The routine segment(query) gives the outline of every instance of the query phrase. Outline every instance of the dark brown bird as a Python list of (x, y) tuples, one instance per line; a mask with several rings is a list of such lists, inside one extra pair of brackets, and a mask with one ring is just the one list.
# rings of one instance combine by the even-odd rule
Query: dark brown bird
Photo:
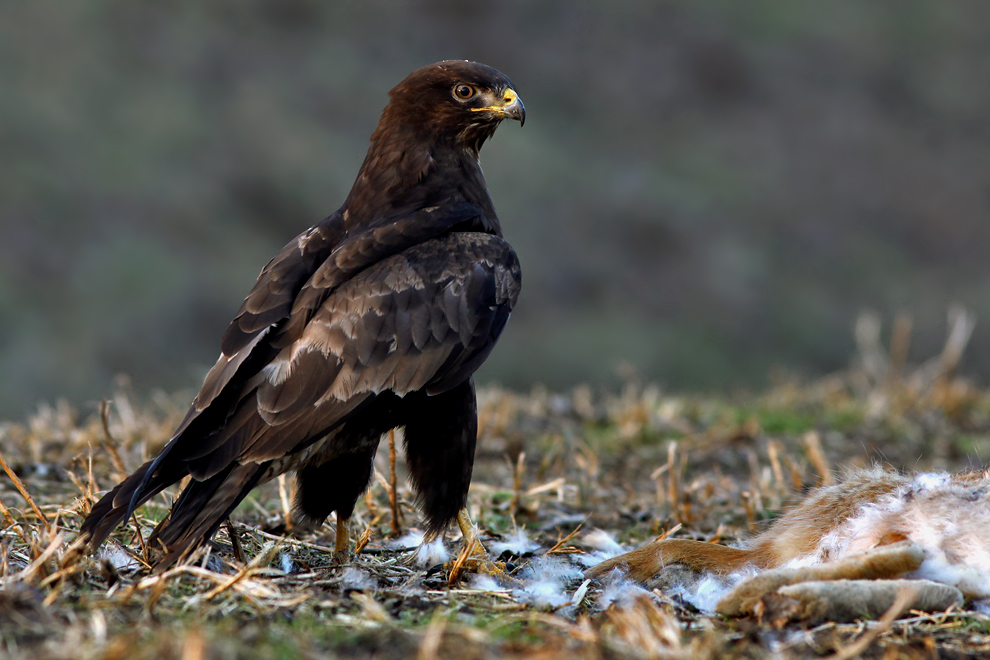
[(339, 550), (346, 548), (346, 521), (371, 478), (373, 456), (384, 432), (403, 426), (408, 467), (431, 535), (441, 532), (464, 508), (474, 460), (478, 416), (472, 374), (489, 355), (507, 320), (520, 290), (520, 266), (500, 227), (477, 157), (482, 146), (506, 117), (524, 123), (525, 109), (508, 78), (491, 67), (467, 61), (445, 61), (415, 71), (392, 90), (356, 180), (341, 209), (289, 242), (265, 267), (221, 340), (222, 352), (186, 415), (161, 453), (107, 493), (93, 508), (80, 529), (95, 548), (138, 506), (187, 475), (191, 478), (152, 537), (153, 547), (165, 549), (156, 569), (167, 567), (207, 540), (252, 488), (288, 471), (295, 471), (298, 485), (295, 513), (298, 524), (315, 526), (337, 512)]

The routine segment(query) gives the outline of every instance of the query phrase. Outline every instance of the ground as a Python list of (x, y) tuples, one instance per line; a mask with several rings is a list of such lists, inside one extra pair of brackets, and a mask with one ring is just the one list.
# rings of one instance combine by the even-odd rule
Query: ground
[(846, 372), (806, 383), (781, 377), (768, 392), (730, 396), (681, 395), (630, 379), (621, 393), (596, 392), (585, 386), (569, 392), (480, 390), (480, 445), (469, 505), (482, 541), (505, 565), (508, 578), (489, 578), (455, 556), (463, 541), (455, 528), (445, 540), (448, 558), (415, 551), (417, 511), (401, 469), (401, 437), (397, 481), (398, 530), (393, 529), (388, 443), (383, 441), (375, 479), (350, 524), (360, 551), (346, 562), (333, 561), (333, 520), (313, 535), (282, 535), (292, 491), (291, 479), (260, 488), (238, 509), (207, 554), (156, 577), (140, 564), (143, 540), (166, 511), (174, 490), (141, 508), (133, 520), (115, 533), (100, 557), (78, 553), (71, 544), (83, 516), (98, 493), (160, 449), (183, 410), (184, 396), (158, 396), (140, 403), (123, 387), (101, 411), (78, 413), (64, 403), (42, 407), (25, 423), (4, 424), (0, 453), (9, 472), (0, 476), (0, 658), (46, 658), (468, 658), (841, 657), (990, 657), (990, 617), (965, 609), (932, 615), (914, 613), (887, 626), (874, 623), (775, 626), (755, 619), (709, 618), (671, 594), (620, 583), (585, 582), (580, 569), (619, 543), (628, 549), (662, 534), (732, 542), (764, 527), (780, 510), (814, 484), (840, 477), (842, 469), (879, 463), (898, 469), (968, 469), (983, 466), (990, 451), (990, 392), (953, 375), (959, 355), (950, 351), (914, 370), (871, 349), (867, 341), (860, 359)]

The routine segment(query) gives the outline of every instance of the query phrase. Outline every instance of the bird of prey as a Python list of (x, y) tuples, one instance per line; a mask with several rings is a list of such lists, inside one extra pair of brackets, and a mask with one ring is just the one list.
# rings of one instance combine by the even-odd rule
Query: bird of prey
[(291, 241), (264, 268), (221, 340), (221, 355), (165, 448), (94, 504), (80, 531), (95, 548), (142, 503), (181, 479), (190, 478), (148, 545), (162, 551), (155, 570), (163, 570), (210, 538), (251, 489), (285, 472), (295, 471), (298, 486), (294, 514), (300, 526), (316, 526), (336, 511), (338, 552), (347, 548), (346, 521), (373, 474), (373, 458), (383, 433), (402, 426), (409, 471), (431, 538), (456, 519), (461, 522), (472, 472), (477, 432), (477, 407), (472, 375), (492, 350), (519, 295), (521, 280), (518, 258), (504, 239), (479, 162), (479, 150), (504, 119), (525, 120), (525, 108), (508, 77), (486, 65), (465, 61), (443, 61), (415, 71), (392, 89), (351, 192), (338, 210)]

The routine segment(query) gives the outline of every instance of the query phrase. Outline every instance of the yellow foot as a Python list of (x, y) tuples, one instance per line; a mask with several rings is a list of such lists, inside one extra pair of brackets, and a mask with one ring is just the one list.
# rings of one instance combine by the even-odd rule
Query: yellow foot
[(352, 556), (350, 548), (348, 528), (347, 527), (347, 520), (338, 515), (336, 521), (336, 528), (335, 551), (333, 563), (338, 564), (347, 562)]
[(457, 521), (463, 536), (463, 545), (460, 553), (453, 563), (449, 566), (448, 585), (452, 586), (460, 580), (464, 571), (468, 571), (490, 575), (504, 582), (515, 581), (506, 572), (506, 563), (492, 561), (486, 549), (478, 537), (478, 530), (471, 520), (465, 508), (458, 513)]

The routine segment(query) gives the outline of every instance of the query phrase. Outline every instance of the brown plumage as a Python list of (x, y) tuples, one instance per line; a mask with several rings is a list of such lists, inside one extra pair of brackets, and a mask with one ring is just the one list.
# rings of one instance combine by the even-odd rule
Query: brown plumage
[(208, 538), (252, 488), (286, 471), (298, 473), (297, 523), (314, 526), (336, 510), (339, 520), (348, 518), (371, 477), (373, 456), (383, 432), (404, 426), (407, 460), (430, 532), (440, 532), (464, 507), (473, 464), (477, 421), (472, 375), (492, 349), (520, 292), (520, 270), (515, 254), (504, 240), (478, 161), (478, 150), (505, 117), (523, 121), (526, 113), (508, 78), (489, 66), (463, 61), (446, 61), (413, 72), (392, 91), (351, 192), (339, 210), (289, 243), (266, 265), (222, 339), (220, 357), (164, 450), (104, 496), (93, 508), (80, 529), (95, 547), (141, 503), (188, 475), (192, 478), (151, 540), (166, 549), (157, 569), (165, 568)]

